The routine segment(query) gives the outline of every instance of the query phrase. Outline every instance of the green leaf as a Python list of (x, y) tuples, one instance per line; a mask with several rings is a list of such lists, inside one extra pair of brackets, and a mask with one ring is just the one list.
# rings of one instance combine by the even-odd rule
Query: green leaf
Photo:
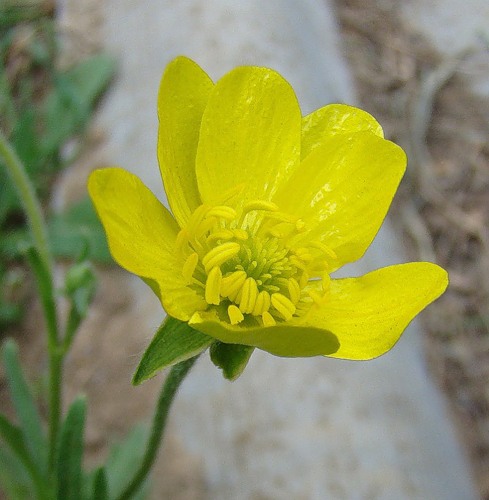
[(210, 356), (213, 363), (223, 371), (223, 376), (230, 381), (236, 380), (243, 372), (254, 350), (254, 347), (237, 344), (228, 344), (220, 342), (215, 342), (210, 349)]
[(75, 259), (79, 257), (81, 249), (88, 245), (88, 258), (103, 263), (113, 263), (108, 247), (105, 233), (88, 196), (71, 207), (65, 213), (52, 217), (48, 222), (48, 230), (50, 238), (51, 249), (54, 256), (60, 258), (68, 258)]
[(62, 74), (57, 75), (56, 87), (46, 99), (42, 107), (42, 113), (45, 119), (44, 128), (45, 133), (41, 143), (44, 155), (49, 155), (55, 152), (66, 140), (82, 130), (90, 117), (90, 112), (95, 103), (96, 99), (108, 85), (114, 73), (115, 63), (111, 57), (103, 54), (99, 54), (89, 58)]
[[(90, 200), (86, 197), (60, 214), (52, 216), (48, 221), (48, 232), (52, 254), (57, 258), (65, 258), (75, 260), (79, 258), (82, 249), (87, 248), (87, 259), (108, 264), (113, 262), (108, 247), (105, 233)], [(0, 241), (0, 254), (6, 258), (12, 259), (21, 257), (23, 248), (30, 239), (29, 233), (26, 227), (3, 235)], [(2, 201), (0, 196), (0, 216)]]
[(105, 468), (101, 467), (96, 471), (94, 480), (93, 497), (92, 495), (93, 500), (109, 500), (108, 486)]
[(195, 356), (210, 346), (214, 341), (214, 339), (197, 331), (190, 327), (187, 323), (168, 316), (158, 330), (154, 338), (145, 352), (133, 378), (133, 384), (137, 385), (154, 376), (158, 371)]
[(79, 500), (82, 496), (82, 481), (83, 477), (82, 464), (84, 441), (84, 429), (86, 409), (86, 403), (85, 398), (79, 397), (71, 405), (61, 430), (58, 459), (57, 462), (58, 500)]
[[(112, 446), (110, 452), (106, 465), (106, 473), (109, 495), (110, 498), (118, 498), (123, 492), (132, 478), (135, 470), (139, 467), (144, 456), (149, 433), (147, 427), (142, 425), (138, 425), (134, 427), (123, 441)], [(147, 480), (134, 496), (133, 500), (142, 500), (146, 497), (149, 484)]]
[(9, 450), (4, 447), (0, 446), (0, 494), (4, 492), (5, 498), (19, 500), (29, 500), (36, 498), (32, 483), (28, 475), (24, 466), (18, 457)]
[(33, 461), (39, 470), (45, 472), (47, 469), (47, 449), (46, 440), (42, 429), (41, 420), (36, 406), (28, 386), (22, 372), (18, 357), (18, 348), (13, 340), (7, 340), (4, 345), (3, 352), (3, 360), (4, 364), (11, 397), (16, 413), (25, 444)]
[[(9, 447), (13, 455), (6, 454), (10, 457), (11, 466), (10, 468), (13, 472), (12, 484), (16, 484), (16, 478), (23, 478), (20, 482), (23, 486), (22, 489), (27, 488), (31, 484), (26, 474), (27, 473), (36, 488), (38, 499), (48, 498), (47, 486), (44, 482), (42, 472), (38, 470), (33, 462), (25, 445), (23, 435), (20, 429), (8, 421), (4, 415), (0, 414), (0, 436)], [(7, 467), (7, 464), (0, 461), (3, 467)]]

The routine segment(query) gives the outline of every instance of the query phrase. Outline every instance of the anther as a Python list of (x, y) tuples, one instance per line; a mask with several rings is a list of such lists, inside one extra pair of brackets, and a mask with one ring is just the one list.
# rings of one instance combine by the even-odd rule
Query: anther
[(224, 219), (228, 221), (233, 221), (237, 216), (237, 212), (232, 208), (227, 206), (221, 205), (223, 206), (215, 206), (210, 209), (206, 214), (206, 218), (212, 217), (216, 217)]
[(228, 297), (232, 296), (240, 290), (243, 285), (245, 281), (247, 276), (244, 271), (236, 271), (227, 276), (223, 277), (221, 284), (221, 296)]
[(336, 253), (329, 247), (323, 243), (318, 241), (314, 241), (310, 243), (309, 242), (309, 246), (316, 248), (320, 250), (332, 259), (336, 260), (338, 258)]
[(242, 287), (241, 292), (242, 294), (239, 303), (239, 309), (244, 313), (250, 313), (253, 311), (258, 295), (258, 290), (256, 282), (254, 279), (249, 277), (245, 281)]
[(290, 299), (293, 304), (297, 304), (299, 302), (301, 295), (301, 291), (299, 283), (293, 278), (289, 278), (288, 281), (288, 291)]
[(216, 247), (211, 250), (203, 257), (202, 262), (207, 273), (215, 266), (219, 266), (230, 259), (237, 255), (240, 249), (240, 244), (233, 242), (226, 242)]
[(286, 297), (280, 293), (275, 293), (271, 295), (271, 304), (287, 321), (291, 319), (296, 310), (295, 305)]
[(276, 326), (276, 322), (272, 315), (267, 311), (265, 311), (262, 315), (263, 325), (266, 327)]
[(261, 211), (274, 212), (278, 211), (279, 207), (275, 203), (267, 201), (259, 200), (253, 200), (244, 205), (243, 209), (243, 213), (247, 213), (253, 211)]
[(183, 266), (182, 273), (184, 278), (189, 282), (192, 280), (192, 277), (194, 273), (199, 260), (198, 255), (198, 254), (194, 252), (187, 258)]
[(270, 295), (267, 291), (261, 291), (258, 295), (252, 313), (255, 316), (260, 316), (269, 310), (271, 302)]
[(222, 277), (222, 272), (218, 266), (212, 268), (208, 274), (206, 283), (205, 288), (205, 299), (208, 304), (220, 305), (220, 292)]
[(244, 318), (243, 314), (237, 306), (233, 304), (229, 305), (229, 306), (227, 310), (230, 322), (233, 325), (240, 323)]
[(207, 238), (207, 242), (210, 243), (216, 242), (219, 240), (228, 240), (234, 237), (234, 232), (230, 230), (226, 229), (222, 229), (224, 230), (217, 231), (210, 234)]

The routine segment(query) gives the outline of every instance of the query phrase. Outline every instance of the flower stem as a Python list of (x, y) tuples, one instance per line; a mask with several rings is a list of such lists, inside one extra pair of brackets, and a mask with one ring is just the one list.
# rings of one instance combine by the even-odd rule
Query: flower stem
[(51, 259), (49, 250), (47, 233), (40, 205), (33, 186), (20, 159), (8, 142), (0, 129), (0, 158), (3, 158), (4, 163), (14, 185), (18, 192), (19, 197), (23, 205), (32, 234), (35, 246), (41, 257), (46, 267), (51, 271)]
[(55, 460), (61, 410), (61, 391), (63, 355), (59, 348), (59, 344), (55, 296), (53, 281), (52, 260), (49, 248), (47, 232), (40, 205), (33, 186), (27, 174), (25, 167), (16, 153), (0, 129), (0, 156), (17, 191), (25, 212), (32, 236), (35, 251), (28, 251), (27, 256), (36, 277), (47, 326), (47, 338), (49, 361), (49, 470), (53, 470)]
[(172, 367), (170, 372), (165, 381), (160, 393), (153, 419), (151, 431), (142, 463), (127, 487), (116, 500), (129, 500), (133, 494), (137, 492), (146, 478), (152, 467), (156, 458), (165, 428), (170, 407), (177, 391), (181, 383), (199, 356), (195, 356)]

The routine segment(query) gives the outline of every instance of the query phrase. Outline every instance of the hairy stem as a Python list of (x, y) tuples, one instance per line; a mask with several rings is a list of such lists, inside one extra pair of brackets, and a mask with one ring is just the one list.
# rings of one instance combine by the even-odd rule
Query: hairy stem
[(170, 407), (177, 391), (181, 383), (195, 362), (198, 356), (195, 356), (172, 367), (170, 372), (165, 381), (159, 396), (152, 424), (151, 433), (147, 445), (144, 458), (139, 468), (134, 475), (128, 486), (118, 498), (117, 500), (129, 500), (133, 494), (137, 492), (148, 475), (155, 461), (161, 442), (165, 428)]

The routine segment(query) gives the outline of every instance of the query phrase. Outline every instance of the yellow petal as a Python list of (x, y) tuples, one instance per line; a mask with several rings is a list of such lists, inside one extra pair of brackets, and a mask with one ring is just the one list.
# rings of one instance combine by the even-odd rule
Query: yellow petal
[(161, 301), (168, 314), (183, 321), (187, 321), (192, 313), (206, 307), (205, 301), (196, 292), (185, 286), (187, 281), (183, 274), (184, 259), (175, 252), (175, 241), (179, 229), (176, 222), (168, 211), (136, 176), (120, 168), (109, 168), (94, 171), (90, 176), (88, 184), (89, 192), (106, 232), (109, 246), (113, 258), (125, 269), (143, 278), (151, 287)]
[(158, 141), (158, 157), (160, 169), (168, 200), (173, 213), (182, 228), (191, 214), (201, 203), (195, 175), (195, 160), (201, 120), (210, 93), (213, 87), (213, 83), (206, 73), (194, 62), (184, 57), (178, 57), (167, 66), (161, 82), (158, 99), (158, 116), (159, 120)]
[(254, 200), (270, 200), (278, 185), (289, 177), (290, 171), (296, 167), (299, 162), (301, 117), (298, 103), (292, 87), (278, 74), (266, 68), (250, 67), (239, 67), (226, 75), (218, 82), (212, 92), (203, 116), (196, 163), (196, 169), (199, 189), (203, 202), (212, 205), (219, 204), (222, 194), (241, 184), (245, 186), (239, 197), (241, 204)]
[(337, 255), (337, 259), (330, 259), (331, 271), (346, 263), (355, 261), (362, 256), (374, 238), (384, 219), (405, 169), (406, 159), (404, 152), (400, 147), (369, 132), (361, 132), (352, 135), (344, 134), (332, 136), (310, 154), (276, 196), (274, 201), (304, 220), (308, 229), (304, 234), (304, 240), (320, 240)]
[(334, 135), (347, 133), (350, 134), (362, 131), (369, 131), (383, 138), (383, 132), (379, 123), (368, 113), (358, 108), (343, 104), (330, 104), (319, 109), (304, 117), (302, 123), (302, 134), (301, 157), (303, 159), (330, 137)]
[(389, 350), (397, 341), (402, 333), (415, 316), (444, 292), (448, 284), (448, 277), (446, 271), (434, 264), (423, 262), (416, 262), (386, 267), (357, 278), (340, 279), (331, 281), (328, 301), (320, 307), (313, 306), (306, 319), (307, 324), (315, 328), (323, 328), (334, 333), (339, 341), (339, 349), (330, 356), (347, 359), (364, 360), (377, 357)]

